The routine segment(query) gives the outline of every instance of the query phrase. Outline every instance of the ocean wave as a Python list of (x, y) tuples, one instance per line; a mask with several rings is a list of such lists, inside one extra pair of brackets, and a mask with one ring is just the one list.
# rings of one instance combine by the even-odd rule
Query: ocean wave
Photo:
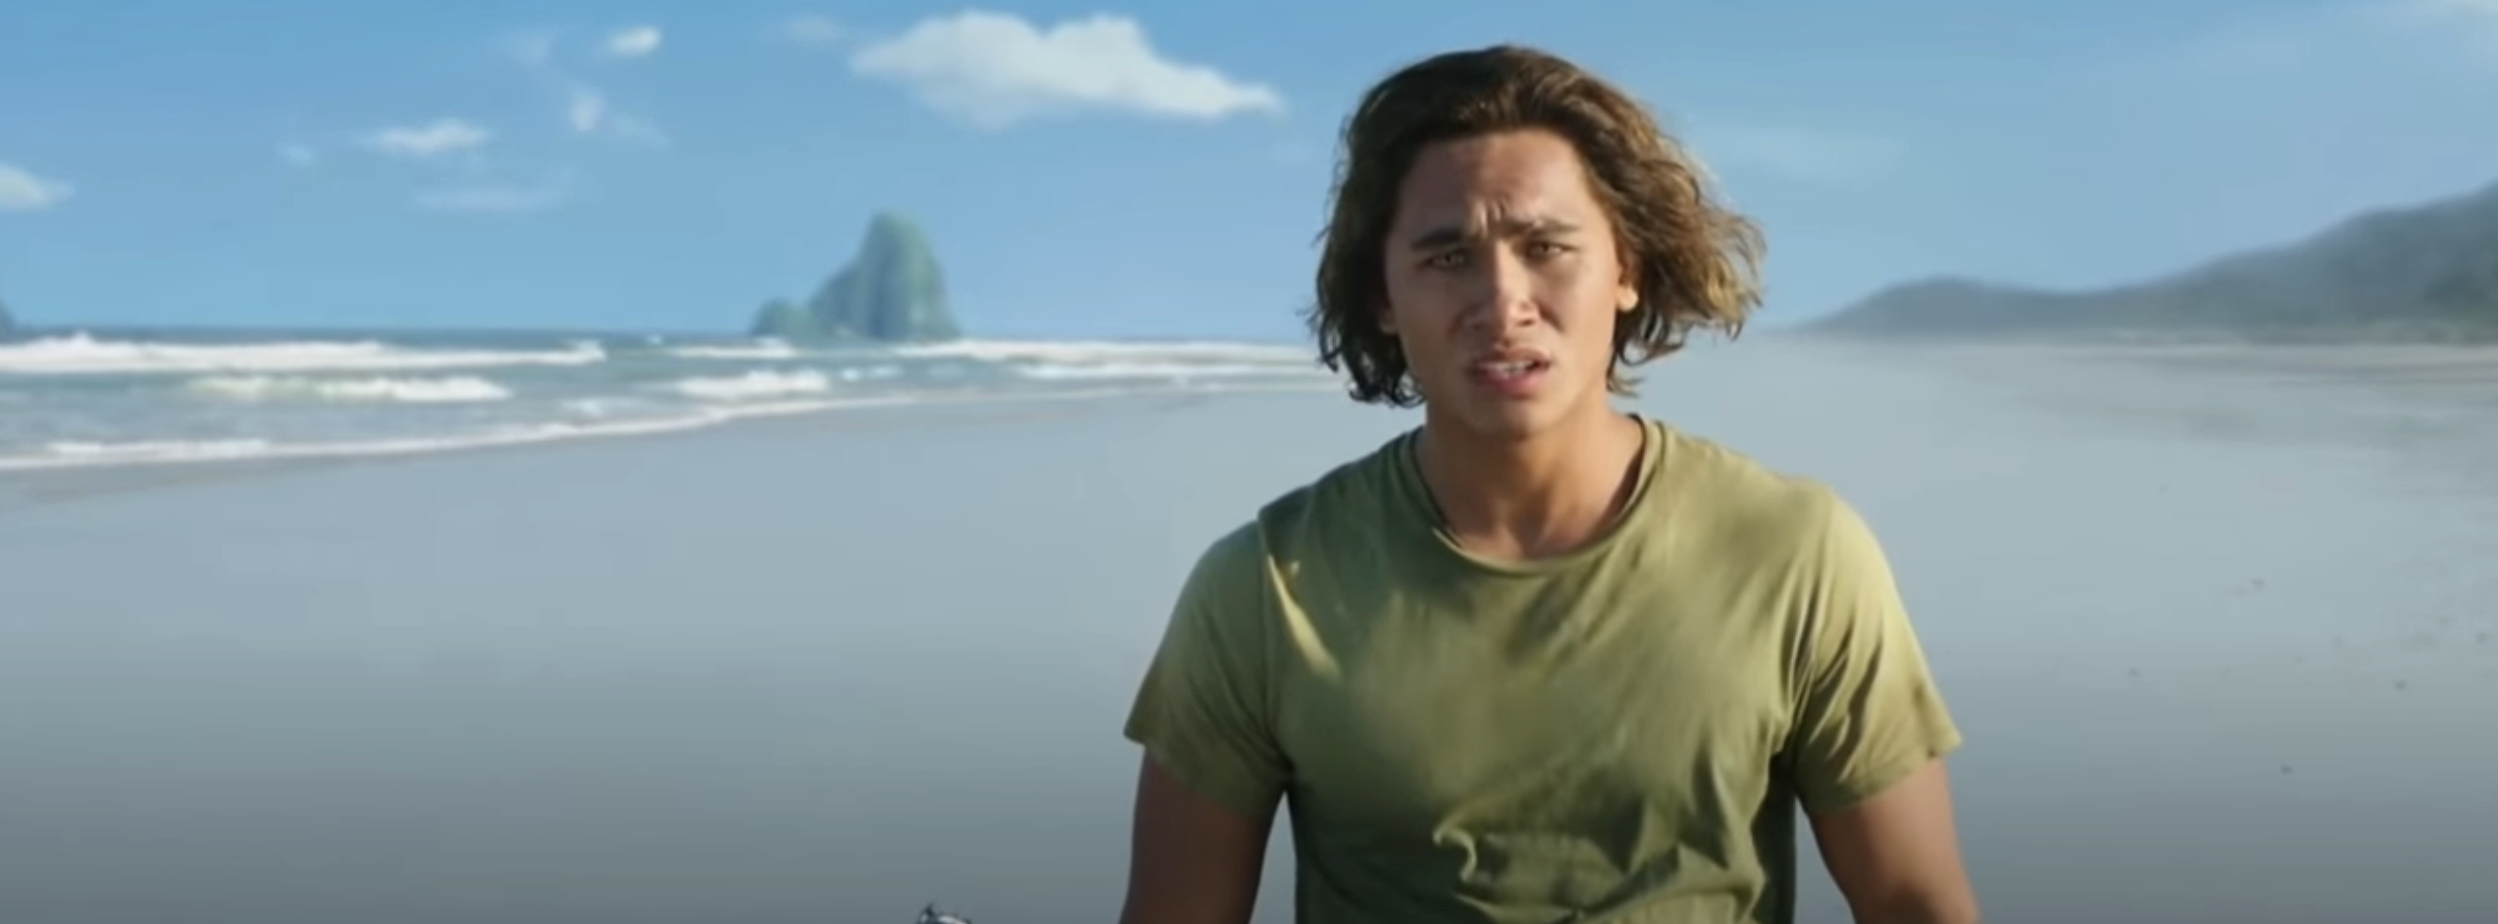
[(1106, 362), (1087, 364), (1043, 362), (1010, 367), (1017, 376), (1045, 380), (1155, 379), (1160, 380), (1188, 380), (1265, 377), (1320, 377), (1320, 369), (1295, 365), (1271, 364), (1140, 362)]
[[(122, 464), (411, 453), (699, 427), (738, 417), (895, 403), (1220, 391), (1307, 387), (1325, 381), (1305, 351), (1270, 345), (1212, 342), (1123, 343), (976, 341), (902, 347), (803, 347), (727, 338), (639, 346), (613, 336), (602, 341), (512, 337), (417, 341), (335, 334), (270, 335), (249, 340), (187, 340), (171, 334), (67, 335), (0, 346), (0, 471)], [(620, 344), (611, 364), (599, 343)], [(526, 371), (492, 368), (506, 365), (546, 366)], [(772, 360), (785, 349), (799, 354), (795, 360)]]
[(857, 383), (897, 378), (904, 374), (904, 369), (891, 365), (837, 367), (829, 370), (809, 368), (792, 370), (758, 369), (734, 376), (697, 376), (673, 380), (659, 387), (678, 396), (717, 401), (741, 401), (780, 396), (825, 393), (831, 391), (836, 383)]
[(1041, 341), (963, 340), (940, 343), (903, 345), (893, 349), (896, 354), (924, 358), (957, 358), (997, 362), (1032, 361), (1063, 364), (1095, 364), (1153, 359), (1183, 362), (1229, 362), (1313, 365), (1315, 356), (1306, 348), (1293, 345), (1215, 341)]
[(0, 374), (33, 375), (187, 373), (260, 373), (419, 370), (529, 365), (578, 366), (604, 362), (608, 356), (596, 342), (582, 341), (560, 350), (467, 350), (410, 348), (373, 341), (282, 341), (230, 344), (189, 344), (101, 340), (82, 333), (0, 346)]
[(674, 357), (692, 359), (735, 360), (782, 360), (797, 358), (801, 351), (785, 341), (766, 338), (750, 344), (726, 345), (704, 345), (673, 347), (663, 351)]
[(588, 438), (653, 435), (698, 429), (746, 418), (814, 413), (838, 409), (912, 403), (915, 399), (905, 395), (836, 400), (790, 401), (729, 408), (705, 408), (667, 416), (588, 423), (551, 422), (510, 425), (468, 434), (323, 442), (283, 443), (251, 438), (201, 441), (145, 440), (122, 442), (54, 441), (39, 455), (0, 457), (0, 471), (24, 471), (113, 466), (238, 461), (259, 461), (411, 455), (545, 443)]
[(811, 369), (798, 371), (754, 370), (737, 376), (689, 377), (666, 383), (666, 389), (682, 396), (715, 401), (738, 401), (803, 394), (820, 394), (832, 390), (832, 378), (823, 372)]
[(919, 359), (952, 358), (988, 364), (1019, 378), (1060, 381), (1087, 380), (1150, 379), (1188, 382), (1232, 378), (1314, 377), (1324, 372), (1309, 350), (1287, 345), (1212, 341), (966, 341), (899, 347), (896, 352)]
[[(416, 455), (587, 439), (640, 436), (696, 430), (742, 420), (893, 406), (980, 402), (1069, 401), (1156, 394), (1254, 392), (1274, 387), (1244, 383), (1203, 383), (1184, 388), (1103, 387), (1018, 394), (932, 395), (907, 394), (772, 401), (697, 407), (661, 416), (596, 420), (592, 422), (544, 422), (508, 425), (484, 431), (436, 436), (290, 443), (249, 437), (203, 440), (52, 441), (34, 455), (0, 456), (0, 473), (122, 466), (248, 461), (272, 461)], [(614, 408), (575, 401), (567, 410), (593, 418)]]
[[(47, 445), (46, 450), (64, 466), (159, 460), (182, 461), (209, 461), (248, 458), (268, 452), (274, 446), (270, 441), (259, 439), (232, 439), (228, 440), (146, 440), (122, 442), (56, 441)], [(0, 459), (0, 468), (17, 467), (40, 467), (34, 459)]]
[(200, 377), (187, 383), (188, 390), (221, 398), (250, 401), (290, 399), (343, 402), (402, 403), (473, 403), (502, 401), (513, 397), (509, 389), (489, 379), (472, 376), (436, 378), (370, 378), (336, 379), (295, 376), (249, 375)]

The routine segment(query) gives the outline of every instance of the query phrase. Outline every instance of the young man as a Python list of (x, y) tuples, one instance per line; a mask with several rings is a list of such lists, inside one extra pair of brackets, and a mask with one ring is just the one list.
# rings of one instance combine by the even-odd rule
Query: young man
[(1612, 407), (1627, 365), (1676, 351), (1695, 328), (1737, 332), (1756, 302), (1757, 232), (1709, 199), (1697, 168), (1633, 100), (1568, 61), (1508, 46), (1431, 57), (1383, 81), (1352, 116), (1311, 319), (1330, 367), (1348, 372), (1357, 399), (1425, 409), (1422, 426), (1278, 499), (1206, 551), (1186, 583), (1125, 728), (1144, 749), (1124, 924), (1242, 924), (1250, 917), (1274, 809), (1288, 800), (1297, 846), (1296, 913), (1303, 924), (1789, 922), (1796, 904), (1796, 805), (1859, 922), (1974, 922), (1941, 760), (1961, 739), (1939, 698), (1877, 542), (1851, 508), (1818, 483), (1773, 473), (1737, 453)]

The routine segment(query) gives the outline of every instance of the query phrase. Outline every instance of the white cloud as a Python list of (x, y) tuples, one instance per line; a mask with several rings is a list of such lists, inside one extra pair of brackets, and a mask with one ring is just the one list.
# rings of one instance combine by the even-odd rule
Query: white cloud
[(1698, 158), (1735, 167), (1751, 168), (1787, 178), (1820, 183), (1840, 183), (1866, 178), (1891, 168), (1905, 155), (1905, 144), (1887, 137), (1781, 126), (1744, 125), (1712, 130), (1694, 130), (1690, 141)]
[(799, 44), (825, 46), (837, 44), (847, 37), (847, 31), (838, 21), (826, 16), (811, 14), (803, 14), (784, 20), (774, 30), (774, 34), (780, 38)]
[(923, 20), (898, 36), (861, 48), (850, 61), (857, 74), (906, 86), (924, 105), (982, 128), (997, 129), (1033, 118), (1094, 112), (1209, 121), (1252, 112), (1281, 113), (1285, 103), (1273, 88), (1237, 81), (1210, 67), (1172, 61), (1153, 48), (1135, 19), (1105, 14), (1061, 22), (1043, 29), (1013, 15), (977, 10)]
[(0, 211), (34, 211), (46, 209), (59, 204), (75, 194), (75, 189), (68, 183), (40, 176), (24, 168), (8, 163), (0, 163)]
[[(668, 137), (648, 119), (619, 110), (602, 90), (577, 78), (553, 61), (554, 36), (550, 33), (530, 33), (503, 41), (504, 50), (543, 84), (562, 96), (564, 120), (577, 135), (601, 135), (656, 146), (666, 145)], [(658, 29), (645, 26), (620, 31), (611, 36), (606, 47), (611, 54), (632, 55), (647, 54), (659, 47)]]
[(509, 36), (499, 43), (504, 53), (520, 64), (533, 68), (546, 66), (552, 59), (557, 39), (553, 32), (535, 31)]
[(536, 184), (486, 184), (446, 187), (418, 192), (412, 201), (418, 208), (437, 212), (507, 214), (537, 212), (556, 207), (570, 198), (572, 182), (570, 175), (559, 175), (545, 182)]
[(280, 158), (291, 164), (298, 166), (309, 166), (317, 162), (319, 158), (318, 150), (307, 144), (297, 142), (281, 143), (277, 148), (277, 153)]
[(585, 86), (575, 88), (568, 108), (568, 119), (576, 132), (589, 133), (597, 131), (607, 114), (607, 104), (604, 96), (596, 90)]
[(567, 111), (568, 122), (575, 132), (582, 134), (603, 134), (620, 139), (654, 145), (666, 145), (667, 137), (654, 125), (638, 116), (617, 111), (610, 106), (605, 96), (595, 88), (577, 83), (573, 88)]
[(619, 30), (610, 34), (605, 44), (605, 50), (610, 56), (626, 58), (637, 58), (649, 55), (657, 51), (662, 43), (662, 32), (658, 27), (647, 25), (639, 25)]
[(474, 149), (485, 144), (493, 136), (488, 130), (471, 122), (456, 118), (442, 118), (423, 125), (384, 128), (369, 135), (365, 139), (366, 146), (385, 154), (417, 158), (427, 158)]

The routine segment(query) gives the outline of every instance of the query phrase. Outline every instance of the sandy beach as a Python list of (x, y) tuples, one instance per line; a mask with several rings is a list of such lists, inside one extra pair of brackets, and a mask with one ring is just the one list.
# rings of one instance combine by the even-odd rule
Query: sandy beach
[[(134, 473), (0, 475), (0, 921), (96, 924), (902, 922), (934, 900), (985, 924), (1110, 921), (1119, 903), (1135, 753), (1117, 727), (1172, 594), (1196, 553), (1263, 501), (1415, 422), (1326, 393), (1271, 393), (865, 411), (765, 421), (693, 433), (371, 461)], [(1970, 745), (1955, 764), (1968, 852), (1991, 921), (2498, 921), (2498, 800), (2486, 795), (2498, 734), (2498, 358), (2486, 352), (1872, 348), (1756, 338), (1650, 367), (1640, 409), (1841, 489), (1882, 533)], [(1289, 921), (1288, 841), (1279, 837), (1260, 921)], [(1847, 920), (1816, 869), (1805, 920)]]

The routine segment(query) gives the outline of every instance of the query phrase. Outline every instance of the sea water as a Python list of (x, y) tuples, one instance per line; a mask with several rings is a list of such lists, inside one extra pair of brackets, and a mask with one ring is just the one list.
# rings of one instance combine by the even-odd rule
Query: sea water
[(918, 345), (802, 346), (776, 340), (683, 335), (483, 332), (132, 331), (60, 331), (0, 344), (0, 471), (240, 459), (398, 454), (690, 429), (746, 418), (920, 402), (1107, 394), (1140, 391), (1334, 387), (1307, 346), (1219, 342), (1038, 342), (964, 341)]

